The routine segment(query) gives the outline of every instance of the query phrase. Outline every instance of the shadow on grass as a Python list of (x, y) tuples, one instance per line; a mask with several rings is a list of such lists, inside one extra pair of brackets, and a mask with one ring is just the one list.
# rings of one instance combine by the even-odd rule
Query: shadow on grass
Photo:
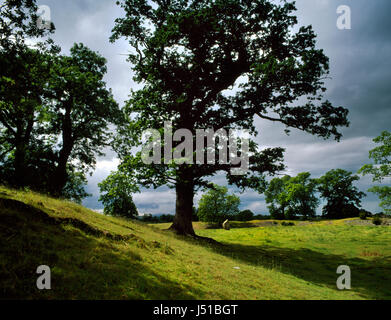
[[(0, 284), (0, 299), (195, 299), (203, 294), (192, 288), (175, 282), (149, 268), (138, 253), (129, 246), (124, 250), (111, 241), (86, 234), (78, 229), (69, 225), (49, 224), (40, 218), (35, 218), (30, 213), (0, 208)], [(39, 265), (48, 265), (51, 269), (51, 290), (38, 290), (36, 286), (37, 277), (41, 276), (35, 272)]]
[(305, 248), (299, 249), (284, 248), (272, 246), (248, 246), (239, 244), (223, 243), (219, 245), (203, 244), (208, 246), (215, 252), (251, 265), (274, 269), (284, 273), (289, 274), (302, 279), (306, 281), (320, 285), (325, 285), (333, 289), (338, 290), (336, 286), (336, 280), (341, 275), (336, 273), (337, 267), (341, 265), (348, 265), (351, 270), (351, 285), (353, 290), (367, 299), (391, 299), (391, 257), (378, 257), (371, 260), (367, 260), (358, 258), (351, 258), (341, 255), (326, 254)]

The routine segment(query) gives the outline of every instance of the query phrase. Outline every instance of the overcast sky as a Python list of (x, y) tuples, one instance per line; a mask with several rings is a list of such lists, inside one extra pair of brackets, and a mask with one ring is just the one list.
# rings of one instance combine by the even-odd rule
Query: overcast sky
[[(285, 135), (283, 126), (258, 119), (256, 125), (260, 133), (257, 139), (261, 146), (286, 147), (285, 160), (288, 174), (293, 175), (307, 170), (316, 178), (333, 168), (340, 168), (355, 172), (364, 164), (369, 162), (368, 151), (374, 147), (372, 140), (384, 130), (391, 130), (391, 20), (389, 16), (391, 9), (391, 0), (297, 0), (297, 15), (299, 19), (299, 25), (312, 25), (318, 37), (318, 47), (324, 49), (325, 53), (330, 59), (330, 79), (327, 83), (328, 90), (326, 96), (334, 105), (340, 105), (349, 108), (350, 127), (342, 130), (344, 136), (339, 143), (330, 140), (326, 141), (298, 131), (293, 130), (290, 136)], [(68, 53), (74, 43), (82, 42), (93, 50), (97, 51), (108, 60), (108, 73), (106, 77), (108, 87), (112, 88), (114, 96), (121, 106), (127, 98), (131, 88), (135, 88), (130, 67), (125, 55), (130, 49), (128, 43), (123, 39), (113, 44), (108, 41), (116, 18), (123, 15), (122, 9), (115, 5), (115, 1), (103, 0), (39, 0), (38, 5), (47, 5), (50, 9), (51, 19), (57, 28), (53, 38), (62, 48), (64, 53)], [(156, 190), (146, 190), (140, 194), (134, 194), (134, 200), (140, 212), (159, 213), (174, 213), (175, 203), (175, 193), (167, 188), (163, 187)], [(93, 209), (101, 209), (102, 205), (98, 201), (99, 191), (97, 184), (119, 165), (114, 152), (108, 152), (105, 157), (99, 158), (95, 172), (89, 179), (87, 191), (94, 195), (84, 200), (84, 205)], [(242, 194), (237, 193), (241, 199), (241, 209), (250, 209), (257, 214), (268, 214), (263, 195), (249, 190)], [(351, 8), (351, 30), (341, 30), (337, 28), (337, 8), (343, 4)], [(370, 193), (362, 200), (363, 207), (374, 212), (380, 211), (377, 197)], [(372, 181), (368, 176), (360, 180), (357, 185), (364, 193), (369, 187)], [(225, 184), (225, 178), (217, 176), (214, 181), (220, 184)], [(200, 198), (200, 194), (196, 194), (196, 202)], [(235, 189), (230, 190), (236, 193)]]

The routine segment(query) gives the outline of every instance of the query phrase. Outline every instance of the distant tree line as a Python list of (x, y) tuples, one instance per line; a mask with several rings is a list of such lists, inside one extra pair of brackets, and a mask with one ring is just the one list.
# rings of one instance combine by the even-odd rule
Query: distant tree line
[(358, 217), (360, 212), (361, 198), (366, 195), (353, 185), (353, 182), (359, 180), (359, 177), (345, 170), (339, 169), (333, 169), (318, 179), (311, 179), (309, 172), (300, 173), (295, 178), (287, 175), (281, 178), (275, 178), (271, 180), (265, 194), (268, 208), (272, 218), (277, 219), (294, 219), (298, 217), (307, 218), (315, 218), (316, 214), (316, 210), (320, 202), (317, 193), (326, 203), (322, 210), (322, 217), (333, 219), (353, 217)]
[[(314, 219), (316, 215), (316, 210), (320, 203), (319, 197), (326, 202), (322, 210), (322, 217), (332, 219), (355, 217), (366, 218), (373, 214), (361, 208), (361, 199), (366, 195), (354, 186), (354, 182), (359, 180), (359, 176), (342, 169), (332, 169), (318, 179), (312, 179), (309, 172), (303, 172), (294, 177), (287, 175), (275, 178), (268, 182), (265, 193), (265, 198), (270, 215), (256, 215), (250, 210), (239, 211), (240, 199), (237, 195), (229, 194), (227, 187), (215, 185), (201, 197), (198, 208), (193, 207), (192, 221), (201, 221), (221, 223), (226, 219), (240, 221), (247, 221), (255, 219)], [(105, 191), (101, 198), (105, 205), (105, 212), (111, 214), (127, 212), (124, 199), (128, 201), (128, 207), (134, 208), (127, 217), (136, 217), (137, 213), (130, 194), (133, 191), (121, 172), (116, 172), (100, 184), (101, 190)], [(373, 140), (381, 145), (370, 151), (369, 157), (373, 159), (375, 163), (365, 165), (357, 172), (363, 174), (372, 174), (374, 182), (380, 182), (391, 176), (390, 160), (391, 152), (391, 133), (386, 131)], [(391, 186), (376, 186), (367, 190), (378, 194), (381, 200), (380, 206), (384, 209), (384, 214), (389, 214), (391, 207)], [(147, 222), (172, 222), (173, 215), (164, 215), (157, 217), (150, 215), (144, 215), (140, 219)], [(115, 201), (124, 205), (122, 209), (114, 206)], [(372, 216), (382, 216), (383, 213), (377, 213)]]
[(173, 222), (174, 216), (172, 215), (167, 214), (157, 215), (153, 215), (149, 213), (148, 215), (148, 213), (138, 217), (138, 219), (144, 222), (151, 223), (168, 223)]

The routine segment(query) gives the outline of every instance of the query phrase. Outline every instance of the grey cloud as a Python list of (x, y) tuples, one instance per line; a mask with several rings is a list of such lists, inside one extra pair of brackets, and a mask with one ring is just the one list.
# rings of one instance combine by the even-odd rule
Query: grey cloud
[[(312, 25), (318, 37), (317, 46), (322, 48), (330, 59), (330, 79), (326, 81), (328, 90), (325, 97), (335, 105), (342, 105), (349, 109), (350, 127), (342, 129), (344, 136), (339, 144), (330, 139), (326, 141), (294, 129), (289, 137), (285, 135), (283, 125), (255, 119), (260, 134), (257, 140), (262, 147), (268, 146), (272, 147), (281, 146), (286, 148), (285, 161), (291, 173), (310, 171), (313, 176), (318, 176), (330, 169), (338, 167), (355, 172), (362, 164), (368, 163), (368, 150), (374, 146), (370, 140), (385, 130), (390, 130), (391, 108), (391, 43), (389, 33), (391, 22), (388, 15), (391, 10), (391, 2), (387, 0), (368, 1), (364, 0), (297, 0), (299, 25)], [(112, 88), (114, 96), (121, 106), (127, 98), (131, 88), (135, 88), (130, 67), (125, 55), (130, 49), (126, 40), (122, 39), (112, 44), (109, 39), (115, 18), (123, 15), (122, 10), (115, 5), (115, 1), (96, 1), (92, 0), (68, 1), (43, 0), (38, 3), (48, 5), (51, 9), (52, 19), (57, 29), (54, 38), (66, 54), (74, 42), (83, 42), (92, 49), (100, 52), (108, 61), (108, 72), (106, 79), (108, 86)], [(140, 207), (151, 206), (151, 211), (163, 213), (173, 213), (175, 208), (175, 194), (166, 188), (156, 190), (147, 190), (139, 195), (135, 195), (135, 201)], [(102, 208), (97, 200), (99, 195), (97, 184), (111, 172), (107, 168), (98, 166), (93, 176), (89, 178), (88, 191), (95, 195), (85, 200), (84, 204), (92, 208)], [(340, 4), (349, 5), (352, 10), (352, 30), (338, 30), (336, 26), (337, 15), (336, 10)], [(252, 208), (260, 213), (266, 210), (264, 200), (261, 195), (255, 195), (250, 190), (241, 195), (243, 208)], [(376, 211), (378, 200), (371, 194), (363, 201), (364, 207)], [(115, 153), (108, 149), (106, 157), (99, 159), (99, 162), (115, 160)], [(372, 184), (370, 180), (360, 180), (358, 185), (364, 192)], [(221, 185), (227, 183), (221, 174), (211, 180)], [(196, 204), (202, 193), (198, 193), (195, 198)]]

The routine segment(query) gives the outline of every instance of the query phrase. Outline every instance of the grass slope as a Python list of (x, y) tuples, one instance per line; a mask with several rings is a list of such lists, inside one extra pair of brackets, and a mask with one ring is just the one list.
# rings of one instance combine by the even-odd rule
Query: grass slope
[[(307, 226), (233, 229), (229, 231), (198, 228), (198, 233), (223, 242), (223, 246), (207, 244), (177, 236), (169, 232), (134, 221), (104, 216), (73, 203), (54, 199), (36, 193), (16, 191), (0, 187), (0, 298), (33, 299), (391, 299), (390, 246), (391, 235), (389, 227), (333, 225), (312, 224)], [(339, 264), (348, 264), (352, 270), (352, 291), (337, 291), (335, 284), (337, 278), (336, 269)], [(52, 290), (37, 290), (36, 285), (36, 268), (40, 265), (51, 266)]]

